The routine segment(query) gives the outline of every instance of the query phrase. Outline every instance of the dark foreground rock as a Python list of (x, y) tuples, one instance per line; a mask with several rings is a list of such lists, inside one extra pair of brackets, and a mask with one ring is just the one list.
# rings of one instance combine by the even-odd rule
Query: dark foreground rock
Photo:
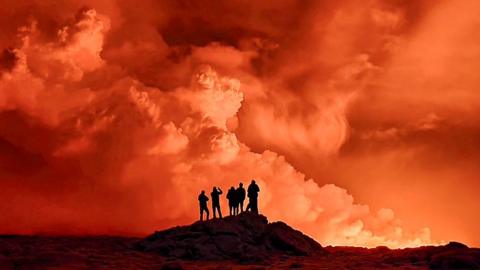
[(237, 216), (231, 216), (221, 219), (216, 219), (204, 222), (197, 222), (189, 226), (176, 227), (168, 230), (156, 232), (138, 243), (137, 250), (154, 252), (167, 257), (172, 257), (190, 260), (236, 260), (242, 262), (258, 262), (265, 261), (273, 255), (281, 255), (306, 256), (324, 253), (324, 249), (315, 241), (309, 237), (281, 222), (268, 223), (267, 218), (261, 215), (256, 215), (249, 213), (243, 213)]
[(401, 249), (391, 249), (384, 247), (373, 248), (343, 247), (324, 247), (325, 253), (315, 254), (307, 256), (291, 256), (281, 252), (278, 256), (274, 251), (268, 261), (246, 263), (237, 259), (203, 260), (187, 260), (170, 256), (166, 257), (156, 252), (146, 252), (138, 250), (138, 243), (146, 240), (138, 238), (107, 236), (24, 236), (0, 235), (0, 270), (43, 270), (62, 269), (91, 270), (99, 269), (172, 270), (192, 269), (203, 270), (223, 269), (228, 270), (295, 269), (313, 270), (324, 269), (393, 269), (397, 270), (480, 269), (480, 248), (470, 248), (462, 244), (453, 242), (443, 246), (429, 246)]
[(341, 258), (346, 262), (351, 261), (354, 267), (360, 263), (353, 258), (361, 258), (363, 262), (359, 265), (365, 266), (370, 269), (383, 268), (390, 266), (413, 266), (419, 269), (436, 269), (440, 270), (459, 269), (467, 269), (476, 270), (480, 269), (480, 249), (476, 248), (471, 248), (461, 243), (455, 242), (451, 242), (442, 246), (426, 246), (414, 248), (395, 249), (391, 249), (384, 247), (371, 248), (347, 247), (326, 247), (325, 249), (329, 251), (331, 256)]
[(430, 256), (429, 265), (431, 269), (480, 269), (480, 251), (477, 249), (470, 249), (465, 245), (461, 243), (454, 242), (450, 242), (450, 243), (442, 247), (437, 248), (438, 252)]

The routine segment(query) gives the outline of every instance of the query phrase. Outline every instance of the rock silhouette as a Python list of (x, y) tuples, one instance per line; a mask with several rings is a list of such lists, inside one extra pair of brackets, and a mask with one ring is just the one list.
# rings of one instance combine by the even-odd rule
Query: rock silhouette
[[(307, 270), (328, 269), (396, 269), (423, 270), (480, 269), (480, 249), (468, 247), (461, 243), (453, 242), (443, 246), (429, 246), (400, 249), (390, 249), (386, 247), (369, 248), (355, 247), (326, 246), (318, 252), (314, 251), (308, 256), (287, 255), (299, 253), (289, 251), (292, 247), (284, 243), (296, 243), (292, 246), (301, 247), (305, 239), (305, 248), (309, 251), (310, 241), (298, 232), (290, 234), (292, 229), (282, 223), (270, 223), (274, 226), (253, 224), (247, 219), (242, 227), (251, 228), (258, 226), (267, 226), (258, 243), (256, 257), (245, 254), (232, 256), (221, 249), (233, 251), (229, 242), (219, 244), (213, 250), (220, 259), (213, 260), (197, 259), (184, 259), (176, 257), (181, 249), (174, 241), (181, 243), (199, 243), (186, 236), (193, 234), (191, 226), (170, 229), (168, 235), (156, 235), (152, 241), (134, 237), (102, 236), (40, 236), (0, 235), (0, 270), (29, 270), (74, 269), (78, 270), (105, 269), (199, 269), (241, 269), (245, 270), (262, 269), (303, 269)], [(171, 243), (173, 254), (165, 256), (159, 252), (161, 238)], [(208, 220), (204, 229), (210, 231), (208, 235), (220, 230)], [(194, 232), (201, 238), (205, 231)], [(211, 237), (212, 241), (221, 241), (222, 238)], [(238, 219), (243, 218), (243, 214), (233, 218)], [(276, 240), (271, 235), (276, 235), (281, 238)], [(297, 236), (302, 240), (297, 243)], [(244, 245), (250, 247), (251, 243)]]
[(192, 260), (237, 260), (241, 262), (257, 262), (266, 261), (271, 255), (280, 255), (307, 256), (326, 252), (321, 245), (309, 237), (281, 222), (268, 223), (267, 217), (246, 212), (236, 216), (232, 216), (219, 220), (212, 220), (205, 222), (197, 222), (189, 226), (177, 227), (163, 231), (156, 232), (138, 243), (137, 247), (139, 250), (155, 252), (163, 256)]
[(396, 249), (392, 249), (382, 246), (374, 248), (350, 247), (332, 247), (328, 246), (324, 248), (330, 252), (329, 256), (334, 257), (343, 257), (347, 264), (356, 266), (361, 264), (354, 258), (361, 258), (362, 262), (361, 265), (367, 269), (389, 268), (389, 266), (403, 266), (410, 265), (410, 267), (405, 269), (437, 269), (441, 270), (462, 269), (471, 269), (473, 270), (480, 269), (480, 249), (476, 248), (471, 248), (459, 242), (451, 242), (442, 246), (425, 246), (413, 248)]

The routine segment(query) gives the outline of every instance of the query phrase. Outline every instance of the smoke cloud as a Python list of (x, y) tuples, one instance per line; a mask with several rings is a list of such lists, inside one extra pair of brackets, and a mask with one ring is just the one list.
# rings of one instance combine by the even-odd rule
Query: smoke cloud
[[(432, 237), (430, 230), (438, 222), (428, 222), (414, 206), (401, 198), (395, 201), (387, 200), (405, 187), (399, 179), (404, 176), (417, 182), (420, 196), (433, 200), (435, 210), (443, 207), (429, 194), (449, 189), (448, 180), (461, 171), (464, 178), (473, 179), (474, 172), (467, 163), (480, 157), (477, 152), (464, 150), (465, 157), (440, 178), (446, 181), (436, 188), (429, 187), (435, 176), (427, 171), (432, 161), (438, 167), (448, 162), (447, 155), (435, 156), (435, 146), (447, 145), (447, 153), (461, 153), (452, 144), (445, 144), (451, 138), (463, 134), (462, 150), (479, 143), (472, 139), (479, 131), (475, 115), (478, 111), (478, 96), (470, 87), (478, 84), (478, 77), (458, 66), (476, 67), (479, 47), (467, 42), (474, 25), (476, 3), (466, 0), (457, 6), (431, 3), (419, 4), (344, 1), (340, 3), (283, 1), (272, 4), (236, 1), (220, 4), (210, 1), (195, 4), (188, 1), (141, 1), (134, 5), (127, 1), (81, 2), (32, 1), (29, 5), (10, 3), (0, 13), (0, 23), (6, 27), (0, 37), (0, 210), (3, 216), (0, 225), (1, 233), (106, 234), (144, 235), (154, 230), (196, 221), (198, 213), (196, 197), (201, 190), (209, 192), (212, 186), (229, 187), (256, 179), (261, 189), (259, 207), (271, 220), (283, 220), (325, 244), (341, 245), (402, 247), (431, 244), (458, 232), (446, 228), (440, 237)], [(444, 18), (463, 10), (472, 10), (454, 23), (461, 32), (442, 28)], [(425, 49), (433, 39), (442, 45)], [(463, 127), (461, 133), (451, 133), (452, 127)], [(480, 206), (464, 201), (468, 209)], [(474, 238), (460, 235), (467, 241), (476, 242)], [(457, 50), (462, 42), (467, 44), (461, 52)], [(403, 218), (396, 216), (398, 208)]]

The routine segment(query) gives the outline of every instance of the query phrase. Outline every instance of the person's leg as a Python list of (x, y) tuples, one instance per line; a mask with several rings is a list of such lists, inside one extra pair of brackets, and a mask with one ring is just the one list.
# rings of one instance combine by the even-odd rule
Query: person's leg
[(243, 209), (243, 202), (245, 201), (240, 201), (240, 210), (242, 214), (244, 210)]
[(221, 209), (219, 205), (218, 206), (218, 211), (220, 220), (222, 217)]
[(201, 213), (201, 221), (203, 221), (203, 216), (204, 212), (207, 213), (207, 221), (208, 219), (208, 208), (206, 207), (202, 207), (200, 211)]
[(206, 217), (207, 215), (206, 220), (209, 220), (209, 212), (208, 207), (205, 208), (206, 215)]
[(256, 214), (258, 214), (258, 209), (257, 200), (256, 198), (252, 201), (252, 205), (251, 208), (252, 206), (252, 211)]

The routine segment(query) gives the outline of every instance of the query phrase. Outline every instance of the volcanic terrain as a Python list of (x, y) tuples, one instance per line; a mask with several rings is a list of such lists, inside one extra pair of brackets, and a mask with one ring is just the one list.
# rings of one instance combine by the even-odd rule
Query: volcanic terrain
[(393, 250), (386, 247), (378, 247), (373, 249), (350, 247), (323, 247), (311, 238), (281, 222), (268, 223), (267, 217), (245, 213), (238, 216), (216, 219), (156, 232), (144, 239), (136, 238), (109, 236), (24, 236), (8, 235), (0, 236), (0, 269), (290, 269), (294, 268), (299, 269), (480, 269), (480, 249), (468, 247), (460, 243), (452, 242), (443, 246), (431, 246)]

